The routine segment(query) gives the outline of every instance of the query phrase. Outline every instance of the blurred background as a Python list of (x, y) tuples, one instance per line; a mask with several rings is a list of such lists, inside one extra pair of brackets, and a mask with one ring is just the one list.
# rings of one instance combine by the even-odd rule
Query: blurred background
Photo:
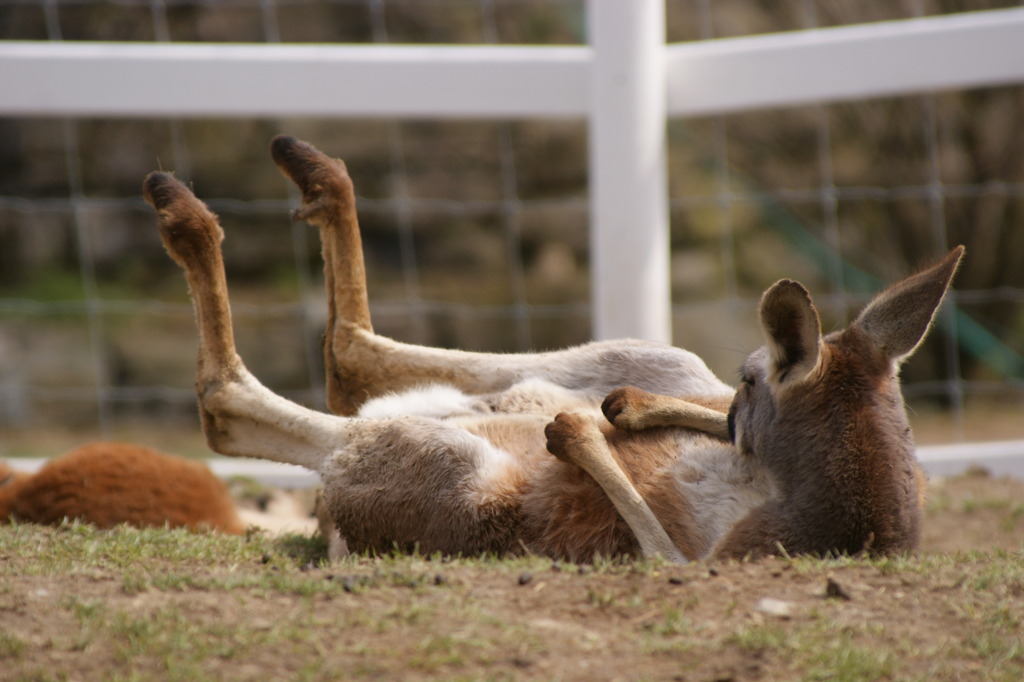
[[(586, 123), (582, 120), (450, 121), (425, 120), (0, 118), (0, 456), (53, 455), (95, 437), (130, 440), (182, 454), (205, 455), (192, 389), (196, 336), (184, 279), (159, 245), (153, 212), (139, 196), (143, 176), (157, 168), (176, 171), (220, 215), (227, 235), (224, 245), (240, 352), (253, 373), (272, 389), (313, 408), (324, 409), (320, 339), (326, 314), (317, 233), (287, 218), (298, 197), (269, 160), (268, 142), (279, 131), (299, 136), (347, 162), (358, 196), (376, 331), (409, 342), (486, 351), (544, 350), (587, 341), (590, 336)], [(799, 279), (813, 292), (826, 330), (844, 325), (875, 290), (963, 243), (968, 253), (936, 330), (902, 372), (918, 443), (1024, 439), (1024, 85), (670, 121), (669, 135), (674, 343), (699, 353), (726, 382), (735, 383), (740, 362), (761, 343), (755, 313), (761, 291), (781, 276)], [(584, 0), (117, 0), (112, 2), (0, 0), (0, 40), (71, 40), (229, 42), (583, 44), (585, 28)], [(1018, 6), (993, 0), (666, 0), (668, 42), (678, 42)]]

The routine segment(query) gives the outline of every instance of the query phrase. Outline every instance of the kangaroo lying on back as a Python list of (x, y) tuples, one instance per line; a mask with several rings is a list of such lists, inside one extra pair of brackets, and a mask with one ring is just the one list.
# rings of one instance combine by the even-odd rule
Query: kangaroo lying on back
[(184, 270), (195, 303), (200, 345), (197, 384), (202, 424), (211, 448), (226, 455), (256, 457), (305, 466), (321, 473), (329, 515), (353, 551), (412, 550), (461, 554), (534, 552), (575, 561), (618, 554), (664, 555), (674, 560), (753, 557), (774, 553), (888, 553), (914, 550), (919, 536), (919, 484), (915, 453), (897, 377), (898, 363), (911, 354), (926, 333), (964, 250), (958, 247), (934, 267), (897, 283), (875, 298), (846, 330), (821, 336), (818, 315), (805, 288), (783, 279), (764, 294), (759, 315), (767, 344), (748, 358), (738, 392), (723, 383), (693, 353), (642, 341), (597, 342), (561, 351), (531, 354), (480, 354), (402, 344), (372, 333), (353, 187), (344, 164), (293, 138), (277, 137), (271, 146), (275, 163), (299, 186), (304, 200), (294, 216), (320, 227), (329, 304), (325, 348), (329, 408), (340, 417), (305, 409), (270, 392), (249, 373), (235, 351), (217, 219), (180, 181), (156, 171), (145, 180), (144, 195), (157, 211), (161, 238), (170, 255)]

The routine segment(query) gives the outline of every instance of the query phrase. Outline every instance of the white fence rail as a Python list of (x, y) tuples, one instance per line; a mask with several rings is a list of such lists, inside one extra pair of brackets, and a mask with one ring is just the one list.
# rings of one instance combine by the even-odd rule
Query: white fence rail
[(9, 88), (0, 102), (0, 114), (19, 115), (190, 117), (194, 116), (255, 117), (268, 116), (509, 117), (585, 116), (587, 105), (590, 50), (581, 47), (457, 46), (421, 46), (379, 45), (349, 46), (265, 44), (255, 45), (0, 41), (0, 87)]
[[(591, 32), (597, 34), (605, 22), (614, 39), (612, 64), (602, 65), (593, 46), (457, 46), (126, 43), (0, 41), (0, 115), (81, 116), (359, 116), (484, 118), (583, 117), (591, 115), (592, 89), (606, 86), (594, 73), (595, 65), (614, 80), (630, 79), (651, 66), (650, 56), (631, 66), (625, 53), (644, 50), (663, 60), (668, 116), (704, 115), (749, 109), (1021, 82), (1024, 78), (1024, 8), (1020, 8), (659, 46), (654, 51), (643, 34), (630, 40), (618, 18), (593, 13)], [(625, 14), (637, 17), (635, 4)]]
[(999, 85), (1024, 81), (1024, 8), (952, 15), (672, 45), (666, 47), (669, 116), (685, 116), (727, 113), (750, 109), (842, 101), (930, 91)]
[[(589, 0), (587, 47), (226, 45), (44, 42), (0, 41), (0, 116), (122, 117), (273, 116), (500, 118), (571, 117), (589, 120), (594, 337), (634, 336), (670, 341), (669, 258), (664, 124), (667, 118), (724, 113), (748, 109), (1024, 82), (1024, 8), (972, 13), (770, 35), (663, 45), (664, 9), (662, 0)], [(1011, 452), (1024, 459), (1024, 443), (1015, 440)]]

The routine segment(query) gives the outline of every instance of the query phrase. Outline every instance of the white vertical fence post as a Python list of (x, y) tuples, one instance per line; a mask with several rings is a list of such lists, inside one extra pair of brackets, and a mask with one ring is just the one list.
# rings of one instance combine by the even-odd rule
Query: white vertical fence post
[(671, 342), (666, 146), (665, 16), (663, 0), (590, 0), (588, 10), (589, 43), (592, 49), (591, 102), (589, 123), (592, 296), (594, 338), (636, 337), (665, 342)]

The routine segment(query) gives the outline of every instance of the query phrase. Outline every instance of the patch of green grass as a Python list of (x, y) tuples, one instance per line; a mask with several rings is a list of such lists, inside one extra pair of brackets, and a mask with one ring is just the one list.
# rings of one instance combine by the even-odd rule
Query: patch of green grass
[(686, 615), (683, 609), (671, 607), (665, 607), (664, 612), (661, 619), (653, 623), (650, 627), (653, 633), (663, 636), (669, 636), (685, 634), (692, 632), (696, 629), (694, 624), (690, 618)]
[(71, 678), (68, 673), (62, 671), (56, 672), (40, 669), (32, 669), (13, 678), (14, 682), (65, 682)]
[(829, 638), (816, 642), (809, 657), (806, 680), (827, 680), (831, 682), (858, 682), (864, 680), (876, 680), (891, 679), (896, 663), (893, 653), (888, 650), (857, 645), (849, 635), (842, 635), (833, 639)]
[(415, 652), (408, 660), (408, 667), (426, 672), (435, 672), (443, 668), (463, 666), (467, 661), (463, 651), (464, 645), (451, 635), (446, 634), (441, 636), (429, 635), (419, 642), (415, 648)]
[(97, 621), (105, 615), (106, 607), (102, 601), (96, 600), (84, 600), (72, 595), (64, 598), (60, 605), (70, 611), (79, 625), (86, 626)]
[[(187, 561), (207, 561), (221, 564), (253, 561), (266, 552), (273, 551), (272, 542), (259, 536), (247, 537), (194, 533), (184, 529), (146, 528), (140, 529), (123, 526), (107, 530), (98, 530), (91, 525), (73, 521), (55, 528), (41, 528), (28, 524), (12, 524), (0, 534), (0, 552), (10, 553), (17, 561), (18, 573), (33, 575), (60, 575), (86, 564), (98, 568), (131, 568), (148, 561), (159, 560), (173, 563)], [(5, 572), (4, 563), (13, 566), (12, 562), (0, 563), (0, 576)]]
[(592, 606), (599, 609), (607, 609), (613, 607), (617, 602), (617, 597), (613, 592), (607, 589), (594, 587), (587, 590), (587, 602)]
[(982, 510), (989, 510), (998, 512), (1007, 510), (1011, 508), (1011, 500), (1003, 498), (989, 498), (979, 499), (970, 497), (962, 501), (962, 512), (966, 514), (972, 514)]
[(770, 659), (779, 661), (801, 672), (799, 677), (806, 680), (853, 681), (892, 679), (898, 664), (898, 658), (894, 652), (896, 647), (881, 647), (860, 643), (859, 640), (876, 641), (878, 636), (886, 636), (880, 624), (866, 624), (841, 628), (819, 615), (806, 620), (782, 621), (774, 620), (742, 626), (737, 629), (722, 643), (737, 647), (757, 659)]
[(121, 589), (127, 595), (134, 595), (142, 593), (149, 589), (150, 585), (150, 581), (149, 576), (142, 572), (137, 573), (126, 573), (122, 578)]
[(0, 629), (0, 660), (14, 658), (19, 658), (28, 646), (28, 644), (14, 633), (5, 629)]
[(1012, 532), (1018, 525), (1022, 517), (1024, 517), (1024, 503), (1013, 505), (1002, 521), (1002, 527), (1005, 532)]
[(951, 510), (953, 506), (953, 501), (951, 496), (945, 488), (940, 487), (929, 491), (926, 501), (926, 510), (933, 512), (942, 512)]
[(965, 584), (969, 588), (978, 591), (1012, 595), (1018, 597), (1024, 593), (1024, 552), (1009, 552), (1002, 550), (996, 550), (975, 561), (979, 568)]
[(1024, 644), (1021, 640), (1019, 628), (1009, 631), (984, 626), (970, 632), (963, 637), (960, 649), (965, 656), (984, 662), (986, 668), (985, 679), (998, 680), (1017, 680), (1024, 679)]
[(769, 651), (781, 653), (789, 648), (788, 644), (789, 636), (785, 628), (776, 622), (748, 625), (739, 628), (726, 638), (725, 643), (734, 645), (749, 653), (760, 654)]

